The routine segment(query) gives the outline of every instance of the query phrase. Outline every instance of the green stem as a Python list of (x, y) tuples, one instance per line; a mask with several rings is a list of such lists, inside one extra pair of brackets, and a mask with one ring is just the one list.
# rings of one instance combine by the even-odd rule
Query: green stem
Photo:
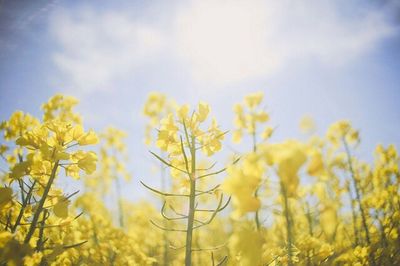
[[(164, 230), (163, 233), (163, 240), (164, 244), (163, 251), (163, 265), (166, 266), (168, 265), (169, 259), (169, 250), (168, 235), (168, 231)], [(166, 189), (166, 181), (164, 164), (161, 161), (160, 165), (161, 181), (161, 191), (165, 191)], [(164, 220), (163, 224), (165, 228), (168, 228), (168, 221), (164, 219), (163, 222)], [(162, 197), (164, 203), (165, 199), (165, 195), (164, 197)], [(161, 157), (163, 158), (165, 157), (162, 153)]]
[(290, 215), (289, 204), (286, 190), (285, 186), (281, 181), (281, 191), (284, 201), (284, 213), (286, 221), (287, 231), (287, 242), (288, 262), (288, 266), (292, 266), (293, 265), (292, 260), (292, 244), (293, 246), (292, 231)]
[(191, 141), (192, 142), (190, 146), (191, 158), (191, 172), (189, 177), (190, 179), (190, 193), (189, 208), (187, 228), (186, 235), (186, 239), (185, 262), (185, 266), (191, 266), (192, 241), (193, 233), (193, 229), (195, 210), (195, 200), (196, 194), (195, 196), (196, 184), (195, 176), (196, 166), (196, 159), (195, 138), (196, 137), (192, 136)]
[(116, 185), (116, 189), (118, 205), (119, 212), (118, 210), (119, 218), (119, 223), (120, 227), (124, 227), (124, 218), (123, 207), (121, 193), (120, 183), (118, 178), (115, 179)]
[[(260, 229), (260, 221), (259, 216), (259, 212), (258, 209), (255, 213), (255, 220), (257, 231), (261, 230)], [(254, 195), (255, 195), (255, 198), (258, 199), (258, 188), (257, 188)]]
[(371, 241), (366, 218), (366, 214), (362, 204), (360, 191), (359, 190), (358, 184), (353, 167), (352, 162), (350, 151), (346, 140), (343, 137), (343, 141), (347, 157), (347, 160), (352, 179), (354, 189), (356, 194), (356, 198), (358, 203), (362, 221), (363, 227), (365, 232), (366, 240), (368, 245), (371, 249), (369, 257), (371, 265), (376, 265), (374, 258), (374, 253), (371, 246)]
[(18, 216), (13, 227), (12, 226), (11, 232), (14, 233), (19, 225), (23, 216), (25, 209), (29, 202), (31, 198), (36, 182), (36, 180), (35, 180), (32, 185), (29, 189), (28, 193), (26, 197), (24, 197), (24, 201), (23, 202)]
[[(313, 229), (313, 225), (312, 218), (309, 205), (307, 201), (306, 203), (307, 211), (306, 215), (308, 223), (309, 231), (310, 236), (313, 237), (314, 235)], [(311, 255), (309, 250), (307, 253), (307, 264), (311, 266), (312, 265), (313, 265), (312, 261), (312, 257), (310, 257), (314, 255), (314, 249), (311, 249)]]
[(49, 180), (47, 184), (43, 193), (43, 195), (35, 212), (30, 226), (27, 234), (24, 241), (25, 244), (29, 243), (30, 240), (34, 233), (41, 213), (43, 209), (44, 204), (49, 192), (56, 175), (57, 170), (59, 163), (58, 159), (54, 164)]
[(39, 237), (37, 242), (36, 251), (40, 251), (43, 250), (44, 241), (43, 236), (44, 238), (44, 231), (46, 220), (48, 217), (48, 211), (45, 209), (42, 216), (43, 217), (41, 223), (40, 221)]
[[(253, 152), (255, 153), (257, 150), (257, 142), (256, 137), (255, 124), (254, 126), (254, 132), (252, 133), (253, 147)], [(256, 227), (258, 232), (260, 229), (260, 223), (259, 212), (260, 211), (256, 210), (254, 220), (255, 218)], [(257, 188), (254, 194), (255, 198), (258, 199), (258, 192), (259, 188)]]
[(355, 242), (355, 246), (358, 246), (359, 244), (359, 234), (357, 224), (357, 217), (354, 204), (350, 190), (350, 186), (349, 184), (348, 188), (350, 200), (351, 208), (352, 212), (353, 226)]

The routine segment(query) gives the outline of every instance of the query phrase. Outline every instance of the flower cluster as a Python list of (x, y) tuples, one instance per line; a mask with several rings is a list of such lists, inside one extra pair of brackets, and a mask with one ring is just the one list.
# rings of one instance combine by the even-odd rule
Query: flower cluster
[[(254, 137), (253, 138), (254, 143), (257, 134), (258, 134), (257, 130), (260, 125), (268, 121), (269, 121), (269, 116), (261, 105), (264, 95), (262, 92), (258, 92), (249, 95), (245, 97), (243, 104), (236, 104), (234, 107), (235, 119), (234, 123), (236, 128), (233, 134), (233, 142), (240, 142), (242, 138), (244, 132)], [(272, 127), (267, 126), (262, 133), (262, 139), (268, 139), (271, 135), (273, 131)]]
[[(60, 173), (60, 169), (64, 168), (65, 174), (76, 179), (80, 178), (82, 171), (89, 175), (96, 170), (97, 155), (93, 152), (79, 149), (84, 146), (96, 144), (99, 140), (92, 130), (84, 131), (78, 115), (73, 112), (73, 107), (77, 102), (74, 98), (56, 95), (43, 105), (44, 117), (42, 122), (28, 114), (19, 111), (11, 115), (9, 120), (2, 122), (1, 129), (8, 144), (3, 144), (2, 156), (10, 169), (2, 178), (5, 183), (1, 190), (2, 194), (0, 216), (1, 221), (5, 226), (3, 234), (5, 239), (2, 244), (3, 253), (0, 258), (11, 261), (16, 265), (21, 265), (23, 260), (28, 264), (33, 265), (35, 261), (42, 264), (51, 262), (56, 253), (61, 253), (56, 247), (62, 248), (63, 244), (62, 240), (57, 236), (57, 232), (50, 233), (44, 228), (51, 227), (57, 228), (71, 221), (68, 208), (72, 195), (67, 195), (53, 186)], [(11, 153), (6, 156), (5, 151), (13, 149)], [(16, 198), (19, 194), (21, 199)]]
[[(92, 130), (84, 130), (81, 117), (73, 111), (78, 102), (75, 98), (57, 94), (42, 106), (44, 116), (40, 119), (18, 110), (0, 124), (3, 140), (0, 144), (0, 265), (7, 265), (210, 265), (273, 266), (294, 265), (400, 265), (400, 158), (395, 145), (376, 145), (373, 162), (367, 162), (356, 156), (356, 150), (361, 140), (357, 129), (347, 120), (338, 121), (329, 126), (325, 135), (317, 135), (314, 122), (308, 117), (302, 119), (300, 126), (307, 139), (290, 139), (275, 141), (270, 137), (280, 132), (266, 125), (270, 116), (265, 112), (262, 92), (247, 95), (242, 102), (234, 107), (234, 142), (249, 137), (249, 148), (238, 153), (235, 146), (225, 143), (228, 132), (221, 130), (207, 103), (201, 102), (192, 110), (189, 105), (178, 105), (162, 93), (151, 93), (144, 105), (143, 114), (150, 119), (144, 132), (153, 157), (160, 170), (160, 176), (147, 176), (142, 185), (162, 201), (143, 200), (133, 203), (123, 197), (122, 188), (129, 192), (143, 187), (126, 186), (130, 176), (131, 167), (144, 168), (141, 160), (128, 164), (127, 133), (112, 126), (97, 134)], [(80, 186), (80, 191), (70, 191), (71, 182)], [(146, 179), (153, 184), (160, 180), (160, 189), (148, 185)], [(224, 166), (221, 161), (225, 155), (231, 160)], [(98, 143), (95, 151), (87, 148)]]

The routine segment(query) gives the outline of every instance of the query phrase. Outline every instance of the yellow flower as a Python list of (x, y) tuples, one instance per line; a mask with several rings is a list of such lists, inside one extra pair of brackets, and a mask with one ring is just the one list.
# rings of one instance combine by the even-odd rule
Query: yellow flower
[(174, 118), (172, 114), (169, 114), (168, 116), (161, 121), (161, 129), (159, 130), (157, 142), (156, 143), (159, 148), (165, 151), (171, 150), (170, 149), (170, 147), (174, 145), (178, 145), (178, 135), (177, 137), (178, 128), (175, 123)]
[(9, 148), (7, 146), (2, 144), (1, 146), (0, 144), (0, 156), (4, 156), (4, 155), (8, 150)]
[(72, 128), (71, 132), (73, 141), (74, 140), (77, 141), (84, 135), (84, 131), (82, 126), (80, 125), (76, 125)]
[(37, 129), (35, 130), (26, 132), (23, 136), (19, 137), (16, 141), (16, 145), (23, 146), (29, 149), (39, 149), (45, 142), (45, 138), (47, 138), (47, 131), (44, 129)]
[(261, 123), (267, 122), (269, 120), (269, 116), (265, 111), (261, 111), (259, 112), (254, 114), (254, 120)]
[(208, 104), (203, 102), (200, 102), (198, 106), (198, 109), (197, 118), (199, 122), (202, 122), (206, 120), (210, 111), (210, 108)]
[(153, 93), (149, 93), (148, 97), (144, 106), (143, 112), (146, 116), (153, 117), (158, 115), (163, 109), (166, 103), (166, 96), (163, 94), (155, 92), (151, 92)]
[(78, 144), (82, 146), (86, 145), (90, 145), (97, 144), (99, 140), (96, 134), (93, 130), (89, 130), (89, 132), (88, 132), (82, 136), (78, 139)]
[(0, 246), (1, 248), (5, 247), (8, 242), (12, 239), (12, 234), (10, 232), (6, 231), (2, 231), (1, 233), (0, 231)]
[(79, 124), (81, 122), (81, 118), (71, 110), (78, 104), (78, 100), (72, 97), (58, 94), (50, 98), (48, 102), (42, 105), (42, 109), (44, 113), (43, 119), (45, 122), (53, 120), (56, 118), (61, 121), (66, 122), (71, 122)]
[(29, 168), (31, 164), (31, 162), (25, 161), (18, 163), (12, 167), (10, 175), (10, 178), (15, 179), (19, 179), (24, 176), (28, 174), (30, 169)]
[(34, 252), (32, 255), (24, 257), (24, 266), (36, 266), (40, 265), (41, 262), (43, 257), (43, 253), (39, 252)]
[(9, 187), (1, 187), (0, 190), (0, 207), (1, 207), (8, 203), (12, 201), (12, 192), (13, 192), (11, 188)]
[(316, 150), (314, 150), (311, 154), (311, 158), (308, 164), (307, 169), (308, 174), (312, 176), (319, 176), (323, 174), (324, 172), (324, 164), (322, 156), (320, 152)]
[(149, 118), (149, 122), (146, 126), (145, 133), (145, 141), (147, 145), (151, 144), (152, 140), (153, 140), (152, 131), (155, 127), (158, 127), (161, 119), (171, 113), (176, 109), (176, 105), (174, 101), (170, 99), (165, 95), (161, 93), (155, 92), (150, 92), (143, 108), (143, 114)]
[(240, 142), (242, 138), (242, 131), (240, 130), (235, 130), (233, 133), (233, 138), (232, 138), (234, 143), (240, 143)]
[(316, 127), (314, 120), (309, 116), (304, 116), (300, 121), (300, 129), (303, 133), (307, 134), (312, 133), (315, 131)]
[(35, 118), (29, 114), (25, 114), (21, 111), (15, 111), (11, 116), (8, 121), (5, 121), (0, 124), (0, 130), (4, 130), (4, 139), (7, 140), (11, 140), (15, 139), (19, 137), (25, 132), (31, 130), (39, 125), (39, 121)]
[(68, 211), (69, 201), (67, 198), (60, 196), (56, 204), (53, 207), (53, 211), (56, 216), (60, 218), (64, 219), (68, 217)]
[(305, 162), (307, 158), (304, 150), (304, 146), (300, 143), (294, 140), (290, 140), (282, 143), (270, 145), (265, 149), (266, 153), (266, 158), (269, 163), (277, 166), (277, 172), (280, 179), (285, 188), (288, 197), (295, 197), (297, 193), (297, 189), (299, 184), (298, 172), (300, 168)]
[(71, 130), (71, 132), (70, 133), (73, 140), (77, 141), (78, 144), (82, 146), (86, 145), (90, 145), (97, 144), (99, 140), (96, 134), (93, 130), (89, 130), (89, 132), (85, 133), (82, 126), (80, 125), (75, 125)]
[(57, 144), (63, 147), (65, 143), (69, 143), (72, 139), (70, 132), (72, 128), (72, 125), (68, 123), (60, 121), (61, 120), (52, 120), (48, 122), (45, 125), (50, 131), (54, 132), (53, 145)]
[(338, 224), (337, 219), (337, 213), (335, 205), (331, 203), (325, 206), (324, 206), (322, 210), (321, 209), (320, 219), (320, 223), (323, 230), (330, 238), (334, 234)]
[(261, 257), (262, 253), (262, 248), (263, 240), (260, 234), (247, 224), (245, 224), (240, 226), (240, 228), (235, 228), (229, 242), (229, 246), (233, 254), (233, 257), (237, 257), (238, 263), (234, 265), (251, 266), (262, 265)]
[(65, 167), (65, 172), (66, 176), (69, 176), (77, 180), (80, 178), (79, 173), (80, 169), (76, 164), (72, 164)]
[(248, 108), (253, 109), (258, 106), (261, 102), (264, 96), (263, 92), (255, 92), (257, 93), (250, 94), (245, 97), (245, 102)]
[(262, 134), (262, 138), (265, 140), (269, 139), (271, 137), (274, 130), (272, 127), (266, 127), (263, 133)]
[(214, 118), (208, 130), (208, 134), (207, 134), (200, 138), (201, 139), (202, 147), (202, 151), (208, 156), (210, 156), (221, 150), (222, 146), (221, 142), (224, 138), (224, 134), (219, 128), (216, 120)]
[(105, 144), (107, 148), (114, 148), (120, 152), (125, 152), (126, 148), (126, 146), (123, 140), (127, 137), (127, 133), (126, 132), (116, 128), (112, 127), (107, 127), (105, 133), (101, 134), (101, 138), (105, 140)]
[[(252, 136), (253, 140), (258, 139), (258, 134), (261, 134), (258, 130), (259, 126), (269, 121), (269, 116), (267, 112), (260, 107), (260, 105), (263, 99), (263, 92), (255, 93), (246, 96), (244, 100), (244, 104), (235, 104), (234, 109), (235, 116), (234, 119), (235, 130), (233, 134), (233, 142), (238, 143), (241, 141), (243, 135), (243, 131), (245, 131)], [(266, 139), (270, 137), (273, 131), (271, 128), (268, 128), (262, 133), (261, 138)], [(257, 143), (253, 143), (253, 145), (257, 145)]]
[(241, 164), (232, 165), (227, 168), (227, 176), (222, 185), (222, 190), (232, 196), (232, 200), (235, 207), (235, 211), (233, 216), (238, 218), (249, 212), (254, 212), (258, 210), (261, 204), (259, 199), (255, 197), (255, 192), (260, 185), (265, 169), (265, 165), (261, 157), (254, 153), (250, 153), (241, 160)]
[(33, 161), (30, 166), (31, 168), (30, 175), (34, 177), (50, 176), (52, 169), (52, 167), (51, 162), (43, 160), (41, 157), (42, 156), (35, 156), (38, 158), (33, 159)]
[(191, 107), (187, 104), (180, 106), (177, 112), (178, 118), (180, 122), (182, 122), (180, 121), (186, 122), (190, 108)]
[(77, 163), (78, 167), (86, 172), (86, 174), (92, 174), (96, 169), (97, 156), (94, 152), (90, 152), (78, 151), (73, 154), (72, 155), (72, 160)]
[(327, 135), (328, 140), (337, 147), (338, 147), (343, 140), (347, 141), (349, 143), (358, 143), (359, 141), (359, 136), (358, 131), (355, 130), (351, 125), (350, 121), (346, 120), (342, 120), (333, 124), (328, 128)]

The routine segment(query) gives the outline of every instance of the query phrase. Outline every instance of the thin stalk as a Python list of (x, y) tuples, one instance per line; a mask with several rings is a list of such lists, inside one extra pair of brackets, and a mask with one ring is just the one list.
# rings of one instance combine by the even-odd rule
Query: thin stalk
[(352, 163), (351, 155), (350, 152), (349, 147), (346, 140), (343, 137), (343, 141), (347, 157), (347, 160), (352, 179), (354, 189), (356, 194), (356, 198), (358, 203), (362, 221), (362, 223), (365, 233), (367, 243), (371, 250), (369, 258), (372, 265), (376, 265), (374, 258), (374, 253), (371, 246), (371, 241), (366, 218), (366, 214), (362, 204), (360, 191), (359, 190), (358, 183), (356, 179), (355, 174)]
[(257, 150), (257, 143), (256, 145), (257, 141), (256, 138), (256, 134), (254, 131), (252, 134), (253, 148), (253, 152), (256, 152)]
[(89, 217), (93, 227), (93, 238), (96, 245), (99, 246), (100, 241), (99, 240), (97, 232), (96, 222), (94, 221), (93, 216), (89, 214)]
[(23, 180), (18, 180), (18, 183), (21, 190), (21, 202), (24, 202), (25, 200), (25, 196), (24, 194), (25, 192)]
[[(379, 224), (380, 236), (380, 244), (385, 250), (388, 246), (388, 240), (386, 236), (385, 229), (385, 225), (381, 219), (379, 213), (380, 212), (376, 209), (375, 208), (374, 214), (375, 220), (377, 220)], [(377, 190), (377, 189), (373, 182), (371, 182), (372, 186), (373, 191)], [(385, 183), (384, 186), (386, 190), (387, 188), (386, 184)], [(382, 257), (381, 255), (380, 259), (380, 261)], [(390, 263), (393, 264), (393, 262)], [(390, 258), (389, 259), (390, 261)]]
[[(257, 150), (257, 141), (256, 137), (255, 124), (254, 126), (254, 132), (252, 133), (253, 147), (253, 152), (255, 153)], [(256, 210), (254, 220), (255, 218), (256, 227), (258, 232), (260, 229), (260, 225), (259, 210)], [(257, 188), (254, 194), (255, 198), (258, 199), (258, 192), (259, 188)]]
[(292, 260), (292, 247), (293, 243), (292, 234), (292, 230), (290, 214), (288, 198), (287, 195), (285, 186), (282, 181), (281, 184), (281, 191), (284, 201), (284, 213), (286, 221), (287, 233), (287, 242), (288, 262), (288, 266), (292, 266), (293, 265)]
[(357, 223), (357, 216), (354, 204), (354, 201), (352, 197), (350, 188), (350, 184), (349, 183), (347, 188), (349, 193), (350, 203), (351, 208), (352, 212), (353, 226), (355, 242), (354, 245), (357, 246), (358, 246), (360, 242), (359, 239), (359, 235)]
[(124, 216), (122, 202), (121, 192), (120, 183), (118, 177), (115, 180), (116, 185), (116, 189), (118, 205), (119, 223), (120, 227), (124, 227)]
[(313, 225), (312, 218), (309, 205), (307, 201), (306, 205), (307, 207), (307, 218), (309, 230), (310, 237), (311, 235), (313, 238), (314, 234), (313, 229)]
[[(309, 205), (307, 201), (306, 203), (307, 211), (306, 215), (308, 223), (308, 227), (310, 236), (313, 237), (314, 235), (313, 229), (313, 225), (312, 218)], [(314, 254), (314, 249), (311, 249), (311, 255), (309, 250), (307, 253), (307, 264), (311, 266), (312, 265), (313, 265), (311, 256), (315, 255)]]
[(46, 225), (46, 220), (48, 217), (48, 212), (45, 208), (42, 215), (42, 217), (43, 217), (40, 223), (39, 236), (37, 243), (36, 250), (36, 251), (40, 251), (43, 250), (43, 246), (45, 241), (43, 238), (45, 225)]
[(189, 208), (186, 238), (185, 262), (185, 266), (191, 266), (192, 241), (193, 233), (193, 227), (195, 211), (196, 184), (195, 176), (196, 162), (195, 136), (192, 136), (191, 139), (190, 151), (191, 153), (191, 172), (189, 177), (190, 179), (190, 191)]
[[(259, 210), (256, 210), (255, 215), (255, 220), (257, 231), (261, 230), (260, 229), (260, 221), (259, 214)], [(255, 195), (255, 198), (258, 199), (258, 188), (257, 188), (254, 195)]]
[(20, 225), (21, 220), (23, 216), (25, 209), (29, 202), (31, 198), (34, 188), (36, 184), (36, 180), (35, 180), (29, 189), (28, 193), (25, 198), (24, 196), (24, 200), (23, 202), (19, 213), (14, 225), (11, 229), (11, 232), (14, 233), (19, 225)]
[[(380, 235), (380, 246), (382, 247), (384, 251), (386, 251), (389, 245), (385, 232), (385, 226), (381, 219), (380, 220), (379, 214), (376, 210), (375, 212), (375, 218), (378, 222), (379, 223)], [(387, 260), (389, 261), (390, 265), (394, 265), (394, 263), (391, 257), (392, 256), (387, 256)], [(378, 261), (378, 265), (381, 265), (383, 257), (384, 256), (379, 256)]]
[(10, 226), (11, 228), (11, 210), (9, 210), (7, 217), (7, 221), (5, 225), (5, 229), (3, 230), (7, 231)]
[(49, 192), (56, 175), (57, 170), (59, 163), (58, 159), (54, 164), (49, 180), (47, 184), (43, 193), (43, 195), (35, 212), (30, 226), (27, 234), (24, 241), (25, 244), (29, 243), (29, 242), (35, 231), (41, 213), (43, 209), (44, 204)]
[[(168, 264), (169, 258), (169, 254), (168, 231), (164, 230), (163, 231), (163, 240), (164, 244), (163, 251), (163, 265), (167, 266)], [(161, 185), (161, 190), (164, 191), (166, 190), (166, 184), (165, 169), (163, 164), (161, 161), (160, 165), (160, 169)], [(163, 224), (165, 228), (168, 228), (168, 221), (166, 220), (164, 220), (164, 224)], [(165, 203), (165, 197), (162, 197), (162, 198)], [(165, 156), (160, 156), (163, 157)]]

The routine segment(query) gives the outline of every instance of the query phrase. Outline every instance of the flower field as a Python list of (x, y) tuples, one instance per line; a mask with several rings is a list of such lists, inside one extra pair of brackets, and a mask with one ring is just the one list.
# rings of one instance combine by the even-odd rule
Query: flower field
[[(268, 99), (260, 92), (251, 93), (232, 107), (235, 119), (229, 128), (222, 128), (206, 102), (200, 102), (195, 106), (178, 103), (164, 94), (152, 92), (143, 100), (143, 114), (147, 122), (146, 128), (140, 129), (146, 136), (145, 142), (149, 150), (148, 154), (157, 169), (152, 176), (141, 177), (130, 174), (130, 168), (141, 167), (141, 161), (128, 162), (130, 152), (125, 143), (130, 134), (112, 126), (97, 132), (86, 127), (81, 116), (75, 110), (78, 100), (72, 97), (56, 94), (41, 106), (42, 114), (39, 118), (19, 110), (9, 115), (9, 119), (1, 122), (0, 250), (0, 265), (204, 265), (276, 266), (281, 265), (400, 265), (400, 244), (399, 155), (394, 145), (383, 146), (377, 143), (371, 163), (355, 156), (357, 148), (363, 137), (352, 123), (346, 120), (337, 121), (327, 128), (324, 135), (316, 135), (312, 118), (304, 118), (299, 125), (307, 138), (301, 140), (291, 139), (275, 142), (270, 138), (279, 132), (279, 127), (269, 120), (273, 113), (264, 108)], [(137, 188), (150, 197), (140, 201), (131, 201), (120, 196), (121, 180), (136, 180)], [(79, 183), (80, 189), (71, 193), (62, 190), (70, 183)], [(150, 185), (148, 180), (158, 180), (159, 186)], [(109, 194), (115, 195), (116, 201), (109, 200)]]

